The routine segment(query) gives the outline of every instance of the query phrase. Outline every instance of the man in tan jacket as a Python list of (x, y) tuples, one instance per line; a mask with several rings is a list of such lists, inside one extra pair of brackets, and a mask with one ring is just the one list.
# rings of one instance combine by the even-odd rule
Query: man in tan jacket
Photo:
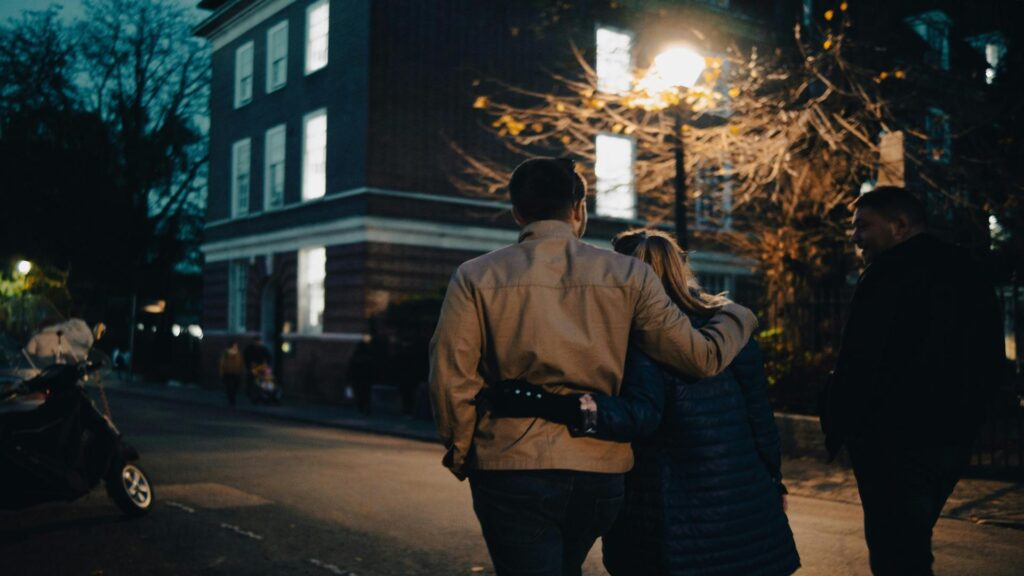
[(473, 399), (489, 383), (520, 378), (553, 393), (592, 392), (619, 395), (627, 348), (631, 341), (656, 360), (692, 377), (708, 377), (724, 370), (747, 341), (757, 324), (752, 312), (730, 302), (700, 330), (694, 329), (685, 315), (670, 301), (653, 269), (639, 260), (580, 242), (587, 223), (586, 186), (570, 160), (538, 158), (524, 162), (515, 170), (509, 185), (515, 220), (523, 227), (518, 243), (463, 263), (452, 277), (431, 346), (430, 392), (437, 428), (448, 449), (443, 463), (460, 479), (469, 476), (475, 509), (498, 574), (577, 574), (594, 540), (610, 527), (622, 503), (623, 476), (633, 465), (631, 445), (570, 435), (564, 425), (534, 418), (495, 418), (479, 413)]

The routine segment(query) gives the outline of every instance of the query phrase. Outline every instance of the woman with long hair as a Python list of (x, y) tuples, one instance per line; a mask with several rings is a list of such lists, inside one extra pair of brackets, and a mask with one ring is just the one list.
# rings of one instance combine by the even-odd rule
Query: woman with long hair
[[(635, 466), (626, 476), (625, 505), (611, 531), (603, 539), (604, 564), (612, 576), (693, 575), (787, 576), (799, 568), (800, 560), (786, 514), (786, 492), (782, 483), (780, 441), (768, 397), (762, 355), (752, 338), (726, 371), (717, 376), (697, 381), (660, 367), (637, 350), (629, 351), (621, 397), (563, 396), (529, 394), (530, 402), (521, 402), (525, 391), (537, 392), (524, 382), (487, 397), (496, 415), (521, 416), (532, 415), (565, 422), (578, 434), (613, 440), (633, 441)], [(621, 233), (612, 240), (615, 251), (643, 260), (655, 270), (672, 300), (699, 328), (725, 301), (723, 297), (703, 292), (687, 262), (687, 256), (670, 236), (657, 230), (643, 229)], [(649, 433), (659, 413), (663, 414), (653, 434)]]

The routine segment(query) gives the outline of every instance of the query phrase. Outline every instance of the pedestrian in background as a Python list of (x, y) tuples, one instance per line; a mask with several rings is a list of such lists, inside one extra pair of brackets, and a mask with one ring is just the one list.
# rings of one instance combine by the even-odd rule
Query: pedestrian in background
[(1001, 382), (1005, 362), (1000, 317), (994, 289), (986, 271), (965, 252), (925, 232), (926, 214), (923, 203), (902, 188), (884, 187), (862, 195), (855, 203), (853, 239), (868, 263), (859, 280), (851, 306), (833, 378), (826, 391), (821, 420), (831, 458), (846, 445), (856, 477), (864, 511), (865, 534), (874, 575), (932, 575), (931, 533), (942, 509), (968, 463), (990, 394)]
[(237, 341), (232, 341), (222, 354), (220, 358), (219, 367), (219, 371), (227, 398), (230, 405), (235, 406), (237, 393), (240, 386), (246, 370), (245, 362), (239, 348)]

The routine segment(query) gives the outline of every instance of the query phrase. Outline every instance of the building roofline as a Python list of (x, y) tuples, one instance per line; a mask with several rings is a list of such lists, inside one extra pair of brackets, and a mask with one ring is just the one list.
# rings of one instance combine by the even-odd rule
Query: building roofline
[(212, 14), (195, 26), (192, 30), (193, 35), (209, 39), (226, 24), (247, 8), (258, 3), (251, 0), (204, 0), (199, 4), (199, 8), (215, 10)]

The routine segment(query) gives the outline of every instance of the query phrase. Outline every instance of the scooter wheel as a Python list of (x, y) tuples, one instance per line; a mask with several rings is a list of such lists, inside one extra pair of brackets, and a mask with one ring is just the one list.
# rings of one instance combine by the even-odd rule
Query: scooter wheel
[(149, 512), (155, 500), (155, 493), (146, 473), (141, 467), (134, 463), (122, 462), (113, 466), (106, 481), (106, 489), (109, 496), (124, 513), (130, 516), (140, 516)]

